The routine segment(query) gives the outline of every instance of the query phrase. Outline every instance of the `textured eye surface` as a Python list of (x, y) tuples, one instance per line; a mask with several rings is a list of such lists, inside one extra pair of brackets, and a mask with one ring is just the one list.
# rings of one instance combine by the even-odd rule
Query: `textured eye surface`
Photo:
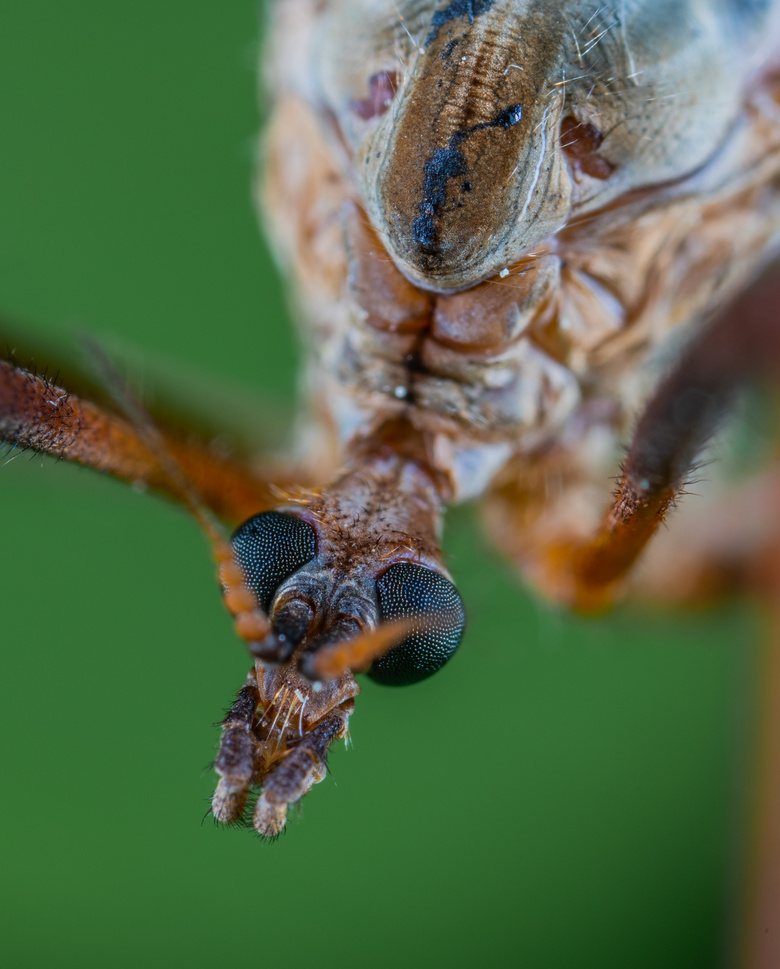
[(415, 629), (402, 643), (372, 664), (368, 675), (377, 682), (389, 685), (406, 685), (420, 681), (440, 669), (452, 655), (460, 643), (465, 626), (465, 614), (461, 598), (453, 584), (437, 572), (411, 563), (400, 563), (390, 567), (376, 582), (380, 609), (380, 618), (384, 620), (419, 619)]
[(247, 586), (255, 595), (261, 608), (268, 611), (274, 595), (280, 584), (302, 566), (313, 559), (316, 553), (316, 537), (313, 529), (308, 523), (294, 516), (274, 511), (268, 511), (256, 515), (246, 521), (234, 532), (231, 542), (237, 561), (243, 572)]

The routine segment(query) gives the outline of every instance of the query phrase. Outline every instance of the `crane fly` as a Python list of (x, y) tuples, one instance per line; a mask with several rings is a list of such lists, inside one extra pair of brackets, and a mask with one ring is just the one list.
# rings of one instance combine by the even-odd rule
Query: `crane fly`
[[(778, 351), (768, 312), (777, 290), (762, 270), (773, 258), (780, 215), (780, 80), (776, 72), (779, 4), (697, 0), (668, 4), (527, 0), (277, 0), (264, 64), (274, 101), (263, 150), (261, 203), (306, 335), (307, 436), (284, 466), (229, 457), (149, 416), (98, 350), (95, 354), (114, 405), (99, 405), (9, 361), (0, 365), (0, 434), (12, 446), (58, 456), (160, 492), (188, 507), (210, 540), (226, 605), (253, 666), (223, 722), (212, 813), (229, 825), (250, 816), (257, 833), (272, 838), (284, 829), (289, 809), (325, 776), (328, 749), (347, 733), (359, 688), (356, 673), (393, 687), (417, 683), (441, 669), (462, 643), (466, 611), (440, 551), (441, 522), (447, 505), (479, 497), (494, 540), (545, 598), (588, 613), (607, 608), (623, 591), (646, 544), (670, 514), (703, 450), (745, 379), (772, 373)], [(694, 590), (748, 565), (750, 549), (730, 548), (716, 561), (704, 535), (687, 542), (689, 586)], [(660, 380), (654, 362), (681, 333), (688, 343)]]

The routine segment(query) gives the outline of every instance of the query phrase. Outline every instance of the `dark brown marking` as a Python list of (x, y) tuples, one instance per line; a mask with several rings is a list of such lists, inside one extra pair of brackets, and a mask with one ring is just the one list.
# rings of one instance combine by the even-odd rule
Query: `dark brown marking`
[[(551, 31), (549, 8), (542, 0), (533, 0), (521, 18), (505, 16), (505, 4), (495, 3), (469, 25), (466, 6), (457, 8), (465, 20), (453, 22), (451, 38), (444, 27), (416, 64), (414, 78), (399, 94), (391, 130), (383, 131), (389, 142), (382, 149), (383, 163), (367, 172), (365, 190), (372, 220), (382, 227), (385, 244), (395, 262), (414, 283), (440, 288), (461, 288), (491, 274), (508, 257), (509, 240), (522, 231), (513, 220), (519, 210), (525, 210), (527, 224), (543, 232), (540, 216), (551, 226), (562, 220), (567, 209), (569, 181), (557, 192), (561, 168), (560, 153), (550, 146), (548, 164), (542, 156), (550, 140), (536, 136), (554, 116), (560, 92), (555, 90), (551, 99), (543, 95), (547, 79), (555, 73), (564, 49), (564, 24), (555, 22)], [(516, 49), (522, 57), (524, 70), (508, 70)], [(455, 54), (443, 61), (441, 55), (456, 36), (459, 41)]]
[[(468, 173), (468, 163), (466, 157), (460, 149), (460, 145), (475, 132), (493, 128), (508, 129), (519, 123), (522, 117), (522, 104), (512, 104), (503, 109), (492, 120), (474, 125), (462, 131), (457, 131), (450, 137), (448, 147), (436, 149), (434, 153), (424, 164), (423, 200), (418, 207), (419, 214), (412, 227), (413, 238), (425, 250), (436, 251), (438, 238), (438, 217), (446, 204), (447, 196), (447, 183), (452, 178), (463, 176)], [(470, 185), (469, 181), (464, 181), (463, 186)]]
[[(442, 60), (447, 60), (450, 56), (460, 40), (460, 38), (455, 38), (449, 42), (445, 48), (440, 55)], [(442, 83), (440, 80), (440, 84)]]
[(426, 46), (437, 39), (440, 28), (446, 23), (453, 19), (466, 17), (471, 25), (475, 18), (490, 10), (496, 0), (454, 0), (443, 10), (435, 12), (431, 22), (431, 29), (425, 41)]

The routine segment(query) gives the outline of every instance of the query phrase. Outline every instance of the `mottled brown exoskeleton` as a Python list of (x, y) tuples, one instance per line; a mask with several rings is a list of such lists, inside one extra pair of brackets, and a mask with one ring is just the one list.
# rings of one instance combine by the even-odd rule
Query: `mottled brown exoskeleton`
[[(460, 644), (466, 615), (439, 551), (440, 522), (446, 505), (482, 495), (490, 533), (546, 597), (581, 610), (602, 609), (615, 598), (643, 548), (663, 520), (741, 382), (775, 365), (778, 348), (770, 311), (777, 288), (757, 275), (774, 255), (780, 219), (779, 3), (679, 0), (673, 3), (518, 0), (277, 0), (264, 68), (276, 107), (264, 143), (260, 196), (307, 335), (306, 432), (285, 468), (266, 475), (152, 423), (109, 371), (118, 408), (101, 408), (9, 363), (0, 364), (0, 434), (12, 444), (54, 454), (154, 488), (186, 504), (204, 526), (215, 549), (224, 599), (255, 664), (224, 721), (212, 812), (222, 822), (241, 820), (254, 790), (253, 826), (267, 837), (281, 832), (289, 809), (324, 775), (328, 747), (346, 734), (362, 671), (385, 684), (411, 684), (439, 670)], [(686, 537), (686, 592), (714, 584), (749, 561), (752, 543), (722, 540), (716, 560), (706, 533)], [(659, 380), (658, 355), (677, 333), (688, 341), (676, 364)], [(679, 569), (654, 578), (679, 587)], [(632, 440), (620, 470), (620, 442)], [(237, 529), (224, 538), (219, 521)]]

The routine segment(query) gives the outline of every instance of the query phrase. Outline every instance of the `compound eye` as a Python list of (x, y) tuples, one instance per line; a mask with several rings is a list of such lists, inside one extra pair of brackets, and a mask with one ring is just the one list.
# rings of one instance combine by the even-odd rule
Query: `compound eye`
[(276, 511), (268, 511), (256, 515), (244, 522), (233, 534), (231, 543), (237, 562), (242, 570), (247, 587), (254, 593), (261, 608), (268, 612), (276, 591), (283, 581), (304, 565), (313, 559), (316, 553), (316, 537), (313, 529), (308, 523), (297, 517)]
[(376, 681), (388, 685), (407, 685), (423, 680), (441, 668), (454, 653), (461, 641), (465, 626), (465, 613), (461, 598), (454, 586), (444, 576), (430, 569), (410, 563), (400, 563), (392, 566), (378, 578), (376, 585), (381, 620), (418, 619), (414, 631), (400, 644), (372, 664), (367, 674)]

